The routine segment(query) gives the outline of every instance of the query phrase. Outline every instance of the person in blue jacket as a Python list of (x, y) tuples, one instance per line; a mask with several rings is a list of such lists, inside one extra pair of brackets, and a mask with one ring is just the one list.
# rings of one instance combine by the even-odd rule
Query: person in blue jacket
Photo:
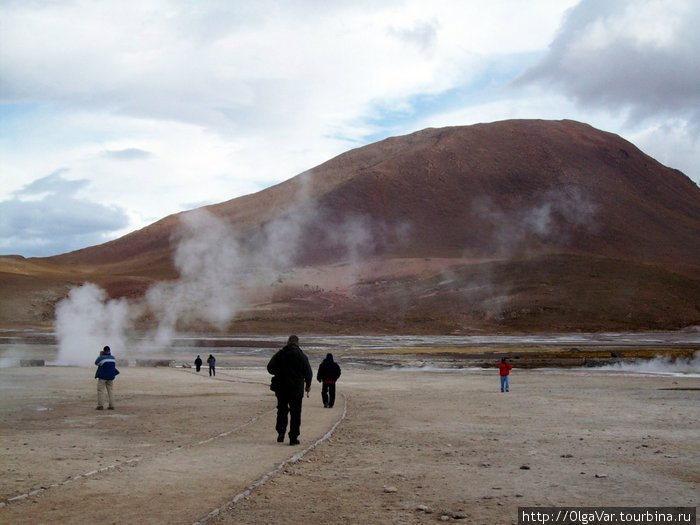
[(106, 389), (108, 400), (108, 409), (113, 411), (115, 407), (114, 402), (113, 381), (119, 373), (116, 367), (116, 359), (111, 354), (110, 346), (105, 346), (96, 360), (97, 369), (95, 375), (98, 380), (97, 385), (97, 410), (104, 410), (104, 394)]

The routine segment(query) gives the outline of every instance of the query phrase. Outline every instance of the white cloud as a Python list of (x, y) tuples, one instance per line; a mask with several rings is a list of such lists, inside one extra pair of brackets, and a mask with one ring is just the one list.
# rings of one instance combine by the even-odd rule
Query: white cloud
[[(130, 223), (111, 235), (127, 233), (169, 214), (187, 209), (188, 203), (214, 203), (250, 193), (293, 176), (351, 148), (390, 135), (415, 131), (423, 127), (465, 124), (516, 117), (575, 118), (651, 145), (647, 153), (664, 155), (668, 163), (699, 179), (700, 169), (690, 160), (697, 149), (692, 141), (697, 114), (697, 83), (698, 36), (690, 32), (699, 10), (692, 1), (671, 1), (614, 2), (563, 0), (472, 2), (397, 0), (386, 2), (256, 2), (204, 0), (196, 3), (173, 0), (101, 2), (67, 1), (49, 2), (4, 2), (0, 7), (0, 63), (3, 73), (0, 85), (3, 119), (0, 129), (0, 155), (4, 161), (0, 200), (14, 200), (15, 192), (59, 168), (68, 168), (66, 180), (90, 180), (74, 197), (124, 211)], [(539, 65), (528, 74), (529, 85), (505, 86), (539, 57)], [(652, 140), (673, 125), (678, 142)]]
[(604, 108), (614, 114), (625, 114), (634, 123), (657, 117), (686, 120), (695, 134), (700, 130), (700, 65), (696, 58), (700, 45), (700, 6), (695, 2), (684, 0), (660, 1), (656, 0), (608, 2), (597, 0), (584, 0), (568, 13), (565, 23), (542, 62), (523, 76), (522, 82), (548, 82), (561, 89), (583, 106)]
[[(700, 129), (700, 63), (696, 58), (700, 49), (700, 4), (691, 0), (650, 0), (610, 2), (598, 0), (584, 0), (567, 12), (561, 28), (540, 63), (527, 71), (513, 84), (518, 87), (536, 84), (575, 102), (575, 106), (567, 108), (567, 103), (552, 104), (553, 108), (572, 118), (618, 133), (664, 164), (681, 170), (696, 182), (700, 182), (700, 157), (697, 146)], [(527, 98), (527, 105), (537, 101)]]
[(104, 242), (108, 235), (119, 229), (124, 228), (127, 223), (127, 216), (121, 208), (114, 206), (108, 206), (73, 196), (90, 182), (86, 180), (70, 180), (64, 177), (65, 170), (59, 170), (28, 185), (16, 192), (16, 198), (0, 202), (0, 215), (3, 219), (0, 223), (0, 252), (5, 253), (18, 253), (30, 256), (43, 256), (52, 255), (81, 248), (88, 245)]

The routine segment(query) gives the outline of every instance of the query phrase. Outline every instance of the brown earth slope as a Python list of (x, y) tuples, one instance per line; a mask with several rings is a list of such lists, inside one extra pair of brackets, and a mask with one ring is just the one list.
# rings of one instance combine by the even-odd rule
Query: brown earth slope
[[(426, 130), (352, 150), (274, 187), (204, 209), (230, 226), (238, 261), (222, 278), (221, 286), (246, 289), (244, 304), (239, 305), (228, 329), (251, 331), (262, 330), (452, 332), (474, 330), (568, 330), (675, 329), (700, 323), (700, 188), (681, 172), (665, 167), (622, 138), (573, 121), (516, 120), (470, 126)], [(0, 258), (0, 292), (15, 299), (0, 306), (0, 325), (50, 323), (52, 308), (71, 285), (88, 280), (101, 284), (112, 297), (138, 298), (153, 283), (175, 279), (183, 268), (172, 263), (178, 240), (193, 235), (180, 233), (181, 213), (106, 244), (47, 259)], [(200, 249), (202, 259), (210, 256), (208, 249)], [(199, 231), (214, 227), (205, 221)]]

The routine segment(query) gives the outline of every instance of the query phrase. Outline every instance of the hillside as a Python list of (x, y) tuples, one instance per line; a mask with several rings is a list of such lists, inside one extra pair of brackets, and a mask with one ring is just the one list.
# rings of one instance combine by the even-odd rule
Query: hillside
[[(231, 296), (225, 329), (247, 332), (278, 330), (323, 332), (384, 331), (457, 333), (475, 330), (598, 330), (675, 329), (700, 323), (700, 188), (681, 172), (665, 167), (622, 138), (573, 121), (516, 120), (462, 127), (428, 129), (352, 150), (274, 187), (202, 209), (213, 217), (195, 213), (175, 215), (109, 243), (46, 259), (0, 258), (0, 293), (16, 298), (0, 307), (0, 327), (51, 323), (55, 303), (74, 285), (87, 280), (103, 285), (111, 297), (128, 297), (134, 302), (157, 283), (195, 282), (198, 291), (177, 322), (185, 328), (208, 329), (212, 321), (195, 304)], [(157, 307), (151, 303), (142, 323), (157, 322)]]

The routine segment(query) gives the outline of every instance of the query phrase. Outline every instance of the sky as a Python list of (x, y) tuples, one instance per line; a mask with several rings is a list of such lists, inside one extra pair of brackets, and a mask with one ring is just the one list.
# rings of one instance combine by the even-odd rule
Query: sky
[(573, 119), (622, 136), (656, 159), (700, 182), (700, 3), (695, 0), (410, 0), (356, 1), (119, 0), (0, 0), (0, 253), (37, 257), (54, 255), (102, 243), (141, 228), (171, 214), (253, 193), (288, 179), (346, 151), (390, 137), (433, 127), (476, 124), (514, 118)]

